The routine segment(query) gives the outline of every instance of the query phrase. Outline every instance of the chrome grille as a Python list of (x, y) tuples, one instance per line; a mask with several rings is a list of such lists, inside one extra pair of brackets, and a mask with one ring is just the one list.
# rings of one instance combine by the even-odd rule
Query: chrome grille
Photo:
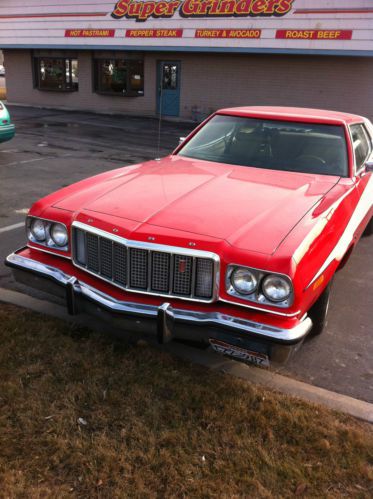
[[(210, 301), (214, 298), (215, 278), (217, 271), (217, 262), (212, 258), (205, 258), (198, 256), (178, 254), (176, 248), (172, 248), (173, 251), (163, 251), (163, 247), (158, 246), (153, 250), (153, 245), (144, 248), (132, 247), (138, 245), (143, 246), (143, 243), (130, 242), (125, 240), (121, 243), (118, 237), (111, 238), (101, 231), (96, 234), (74, 226), (73, 231), (73, 258), (76, 265), (105, 280), (113, 283), (122, 288), (127, 290)], [(180, 250), (184, 253), (189, 250)], [(206, 252), (195, 252), (201, 254)]]

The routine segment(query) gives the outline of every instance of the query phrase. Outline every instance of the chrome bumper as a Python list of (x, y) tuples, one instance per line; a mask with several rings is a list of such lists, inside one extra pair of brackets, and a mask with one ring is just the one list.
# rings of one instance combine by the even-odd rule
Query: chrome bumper
[(73, 314), (84, 311), (102, 317), (105, 321), (110, 320), (117, 327), (135, 332), (155, 333), (160, 343), (165, 343), (175, 338), (191, 339), (197, 341), (207, 341), (211, 338), (227, 339), (227, 334), (232, 335), (237, 339), (250, 340), (259, 344), (296, 345), (302, 342), (312, 327), (312, 322), (310, 318), (306, 318), (292, 329), (283, 329), (223, 314), (219, 312), (204, 312), (185, 310), (173, 307), (168, 303), (157, 306), (117, 300), (70, 275), (63, 272), (59, 269), (13, 253), (7, 257), (5, 264), (12, 268), (16, 280), (27, 285), (65, 298), (69, 312)]

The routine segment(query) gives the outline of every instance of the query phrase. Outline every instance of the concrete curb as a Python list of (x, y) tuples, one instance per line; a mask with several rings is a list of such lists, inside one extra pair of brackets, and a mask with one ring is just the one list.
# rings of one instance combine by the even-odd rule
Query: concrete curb
[[(217, 371), (226, 373), (254, 384), (260, 385), (316, 404), (324, 405), (334, 410), (348, 414), (366, 422), (373, 423), (373, 404), (343, 395), (280, 375), (272, 371), (268, 371), (234, 361), (210, 351), (200, 350), (176, 343), (171, 343), (162, 348), (170, 353), (190, 362), (201, 365)], [(70, 316), (64, 307), (17, 292), (0, 287), (0, 302), (14, 305), (70, 322), (77, 323), (95, 329), (106, 330), (97, 321), (86, 315)]]

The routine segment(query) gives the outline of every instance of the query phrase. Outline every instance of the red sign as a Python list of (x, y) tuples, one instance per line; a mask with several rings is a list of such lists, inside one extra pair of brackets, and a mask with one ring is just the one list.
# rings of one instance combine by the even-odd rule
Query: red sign
[(195, 38), (228, 38), (233, 39), (231, 38), (242, 39), (259, 39), (261, 36), (261, 30), (253, 29), (197, 29), (195, 32)]
[(196, 0), (161, 0), (157, 1), (153, 0), (118, 0), (111, 15), (115, 19), (127, 18), (142, 22), (146, 21), (150, 18), (172, 18), (178, 10), (180, 17), (187, 18), (232, 17), (266, 17), (271, 16), (280, 17), (289, 13), (292, 9), (293, 4), (295, 0)]
[(181, 38), (183, 35), (183, 29), (130, 29), (126, 31), (125, 36), (129, 38)]
[(67, 29), (69, 30), (65, 30), (65, 37), (71, 37), (75, 38), (76, 37), (99, 38), (107, 38), (114, 37), (115, 35), (115, 30), (111, 29)]
[(351, 40), (353, 31), (351, 30), (292, 30), (277, 30), (276, 35), (276, 39), (303, 40)]

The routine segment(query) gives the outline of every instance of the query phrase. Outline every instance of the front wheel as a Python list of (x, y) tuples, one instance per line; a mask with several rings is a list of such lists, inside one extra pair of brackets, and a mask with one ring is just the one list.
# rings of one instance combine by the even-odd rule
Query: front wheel
[(330, 298), (330, 294), (332, 282), (330, 282), (318, 299), (308, 312), (308, 314), (312, 321), (313, 325), (310, 334), (312, 336), (316, 336), (321, 334), (324, 330), (327, 324), (327, 317), (329, 308)]
[(364, 234), (365, 236), (369, 236), (373, 234), (373, 217), (368, 224), (364, 232)]

